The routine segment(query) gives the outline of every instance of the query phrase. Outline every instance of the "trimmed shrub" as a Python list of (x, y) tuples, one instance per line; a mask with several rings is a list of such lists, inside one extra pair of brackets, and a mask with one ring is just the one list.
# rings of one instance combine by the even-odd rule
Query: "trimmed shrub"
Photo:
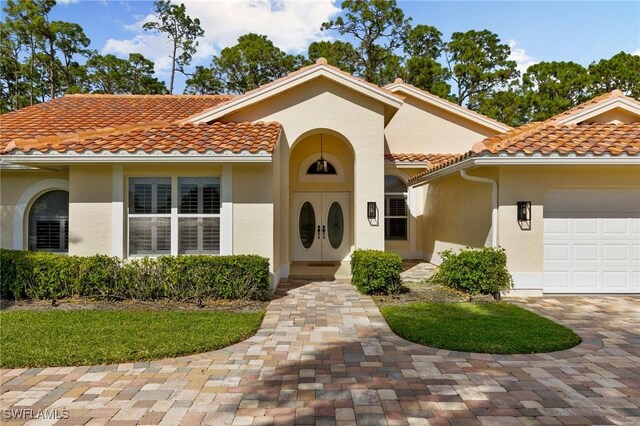
[(368, 294), (380, 293), (383, 294), (396, 294), (400, 292), (402, 286), (401, 281), (400, 274), (402, 270), (402, 258), (396, 254), (377, 250), (355, 250), (352, 255), (351, 262), (352, 282), (361, 293)]
[(176, 301), (200, 301), (204, 299), (245, 299), (262, 300), (267, 299), (270, 279), (268, 259), (252, 255), (230, 256), (163, 256), (156, 258), (146, 257), (123, 262), (119, 258), (100, 255), (85, 257), (39, 252), (0, 250), (0, 297), (18, 299), (27, 298), (40, 300), (76, 297), (91, 297), (101, 299), (122, 299), (145, 300), (170, 299)]
[(504, 248), (490, 248), (486, 247), (481, 249), (464, 249), (457, 253), (447, 250), (439, 253), (443, 260), (436, 272), (431, 278), (431, 282), (444, 285), (473, 295), (480, 294), (494, 294), (498, 292), (509, 290), (513, 285), (513, 280), (506, 266), (506, 254)]

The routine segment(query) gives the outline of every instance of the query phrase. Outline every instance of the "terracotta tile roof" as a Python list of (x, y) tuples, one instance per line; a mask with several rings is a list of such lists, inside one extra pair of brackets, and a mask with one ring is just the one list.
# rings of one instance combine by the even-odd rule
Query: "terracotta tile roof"
[(473, 146), (472, 150), (440, 165), (428, 169), (410, 179), (412, 181), (470, 157), (531, 155), (582, 156), (590, 155), (599, 156), (640, 156), (640, 121), (625, 124), (609, 123), (596, 123), (562, 124), (557, 122), (608, 100), (622, 97), (638, 103), (635, 99), (624, 96), (619, 90), (614, 91), (597, 97), (570, 110), (557, 115), (543, 122), (533, 122), (494, 136), (487, 138)]
[(180, 120), (198, 112), (231, 100), (234, 97), (219, 95), (95, 95), (68, 95), (44, 103), (38, 104), (12, 112), (0, 115), (0, 147), (16, 139), (31, 139), (94, 131), (107, 128), (112, 130), (126, 126), (148, 126), (152, 124), (166, 124)]
[(511, 155), (521, 153), (526, 155), (539, 154), (545, 155), (554, 153), (561, 155), (573, 154), (580, 155), (590, 154), (599, 155), (629, 155), (634, 156), (640, 154), (640, 122), (627, 124), (601, 124), (597, 123), (565, 126), (546, 123), (535, 123), (523, 126), (516, 131), (508, 132), (502, 135), (489, 138), (475, 145), (473, 151), (477, 153), (488, 153), (492, 154), (505, 153)]
[(385, 154), (385, 159), (389, 161), (395, 161), (426, 164), (430, 168), (456, 158), (459, 154), (451, 154), (437, 153), (433, 154), (415, 153), (391, 153), (389, 154)]
[(258, 122), (228, 123), (216, 122), (211, 124), (172, 124), (165, 126), (119, 131), (97, 136), (82, 137), (17, 140), (8, 147), (12, 154), (18, 151), (25, 153), (39, 152), (44, 153), (53, 152), (100, 153), (107, 152), (116, 153), (124, 151), (131, 153), (143, 152), (150, 153), (158, 151), (165, 153), (178, 152), (183, 153), (192, 152), (203, 153), (210, 152), (221, 153), (226, 152), (239, 153), (244, 151), (252, 153), (263, 152), (272, 153), (281, 133), (281, 124), (274, 122), (266, 123)]

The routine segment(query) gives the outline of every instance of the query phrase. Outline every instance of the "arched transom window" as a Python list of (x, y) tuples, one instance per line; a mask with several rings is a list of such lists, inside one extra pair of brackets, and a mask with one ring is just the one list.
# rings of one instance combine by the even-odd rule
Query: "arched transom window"
[(396, 176), (390, 175), (385, 175), (385, 204), (384, 208), (385, 220), (385, 240), (407, 240), (408, 229), (407, 198), (407, 187), (403, 180)]
[(53, 190), (45, 193), (38, 197), (31, 209), (29, 215), (28, 237), (29, 239), (29, 250), (37, 250), (55, 252), (68, 252), (69, 195), (67, 191), (59, 190)]

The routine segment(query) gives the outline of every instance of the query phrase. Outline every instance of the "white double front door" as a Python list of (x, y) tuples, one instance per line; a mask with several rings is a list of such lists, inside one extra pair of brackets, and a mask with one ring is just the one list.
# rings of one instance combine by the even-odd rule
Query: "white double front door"
[(345, 259), (350, 252), (349, 229), (349, 192), (294, 192), (293, 197), (293, 205), (292, 224), (293, 230), (292, 253), (294, 261), (332, 261)]

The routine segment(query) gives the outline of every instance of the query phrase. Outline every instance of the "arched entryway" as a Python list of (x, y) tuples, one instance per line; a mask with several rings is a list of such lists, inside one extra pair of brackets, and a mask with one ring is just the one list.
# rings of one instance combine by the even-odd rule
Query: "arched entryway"
[(289, 157), (289, 186), (291, 205), (290, 227), (291, 243), (290, 255), (293, 262), (305, 261), (322, 262), (341, 262), (348, 258), (353, 246), (354, 224), (353, 226), (354, 156), (351, 147), (345, 139), (334, 132), (323, 130), (318, 130), (306, 135), (294, 144)]

